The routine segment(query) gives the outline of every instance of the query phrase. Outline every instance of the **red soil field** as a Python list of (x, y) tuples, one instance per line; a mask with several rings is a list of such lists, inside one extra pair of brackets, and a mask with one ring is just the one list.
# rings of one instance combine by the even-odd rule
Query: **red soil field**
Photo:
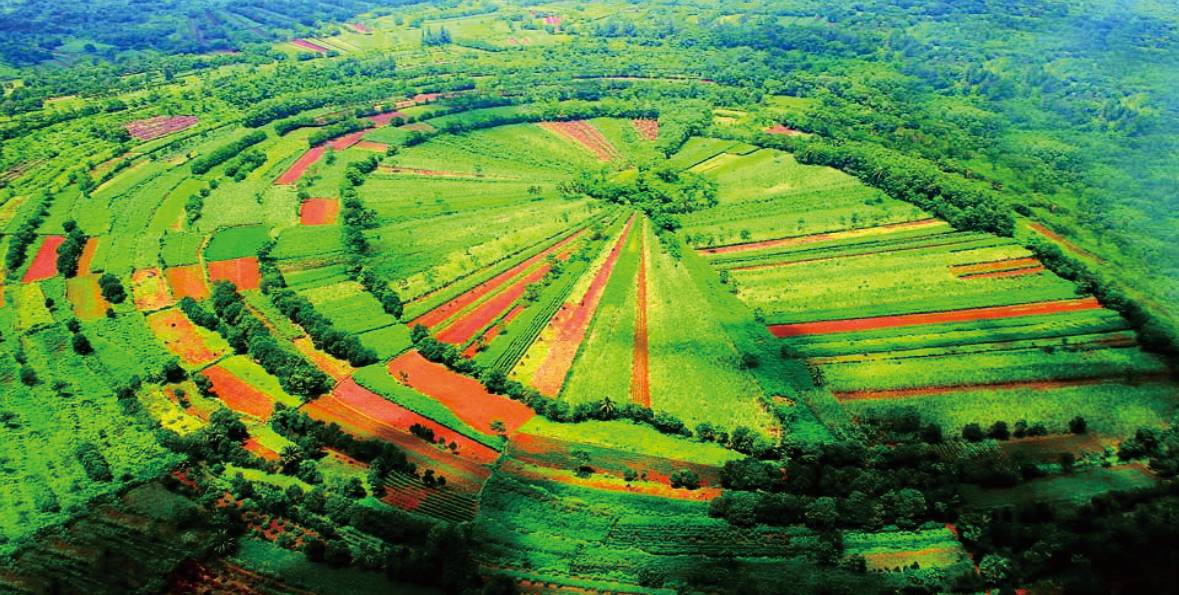
[(211, 366), (202, 372), (210, 379), (215, 393), (229, 408), (237, 412), (251, 416), (263, 421), (267, 421), (273, 411), (274, 400), (267, 395), (220, 366)]
[(1032, 222), (1029, 227), (1042, 235), (1066, 248), (1067, 250), (1100, 263), (1105, 261), (1084, 249), (1038, 222)]
[(865, 228), (776, 239), (706, 248), (699, 251), (708, 254), (718, 254), (749, 251), (767, 248), (799, 245), (828, 240), (834, 240), (883, 231), (912, 229), (942, 224), (941, 220), (931, 218), (922, 220), (884, 225), (871, 228)]
[(129, 134), (139, 140), (145, 141), (157, 138), (183, 130), (193, 126), (199, 122), (199, 118), (189, 115), (184, 116), (159, 116), (143, 120), (132, 121), (125, 125)]
[(197, 332), (197, 328), (180, 310), (164, 310), (147, 316), (147, 321), (153, 333), (164, 345), (170, 352), (176, 355), (187, 365), (198, 366), (212, 362), (222, 354), (213, 351), (208, 347)]
[(564, 304), (549, 324), (556, 332), (556, 336), (549, 348), (544, 360), (531, 379), (532, 386), (545, 395), (554, 396), (558, 395), (579, 348), (587, 333), (591, 321), (623, 247), (627, 241), (636, 217), (632, 216), (607, 258), (595, 275), (581, 301), (575, 305)]
[(470, 341), (481, 330), (485, 328), (520, 299), (530, 284), (540, 282), (552, 267), (546, 262), (505, 288), (471, 310), (461, 315), (437, 334), (438, 340), (456, 345), (460, 345)]
[(472, 358), (478, 353), (480, 344), (484, 345), (488, 345), (503, 331), (505, 327), (526, 308), (522, 305), (517, 305), (497, 323), (485, 331), (479, 340), (473, 341), (463, 350), (462, 355), (468, 359)]
[(263, 445), (254, 438), (250, 437), (244, 441), (243, 446), (245, 450), (267, 461), (276, 461), (280, 459), (280, 454)]
[(367, 117), (376, 127), (380, 127), (387, 126), (394, 118), (400, 118), (404, 120), (407, 116), (403, 112), (397, 111), (391, 111)]
[(245, 257), (236, 259), (212, 262), (208, 262), (209, 277), (211, 282), (228, 281), (236, 285), (238, 289), (243, 291), (257, 289), (260, 284), (260, 277), (259, 264), (256, 257)]
[(636, 280), (637, 286), (636, 313), (634, 343), (632, 366), (631, 396), (633, 401), (638, 404), (649, 408), (651, 404), (649, 389), (649, 365), (647, 317), (646, 241), (644, 236), (640, 252), (640, 264)]
[(389, 149), (387, 144), (364, 140), (362, 140), (353, 145), (358, 149), (380, 153), (384, 153)]
[(1030, 267), (1016, 269), (978, 273), (962, 275), (959, 278), (964, 280), (986, 278), (996, 278), (1003, 277), (1020, 276), (1039, 273), (1045, 270), (1044, 266), (1037, 265)]
[(105, 315), (109, 305), (102, 296), (100, 287), (97, 282), (97, 275), (84, 275), (67, 280), (66, 290), (69, 301), (73, 304), (76, 316), (83, 320), (93, 320), (101, 318)]
[(79, 259), (77, 273), (79, 275), (84, 275), (92, 272), (92, 265), (95, 254), (98, 247), (99, 241), (99, 237), (89, 237), (87, 242)]
[(339, 383), (331, 393), (342, 403), (385, 425), (409, 432), (412, 425), (419, 424), (433, 430), (436, 437), (444, 437), (447, 443), (454, 442), (458, 445), (458, 454), (480, 463), (491, 464), (498, 458), (499, 453), (493, 449), (464, 436), (430, 419), (411, 411), (364, 388), (350, 378)]
[(314, 419), (328, 423), (336, 423), (348, 433), (360, 438), (378, 439), (395, 444), (404, 450), (409, 458), (421, 468), (431, 468), (445, 473), (450, 487), (476, 492), (490, 474), (490, 468), (427, 443), (405, 431), (381, 422), (345, 403), (333, 394), (327, 394), (303, 406), (300, 409)]
[[(310, 338), (306, 337), (301, 337), (291, 342), (300, 352), (319, 369), (337, 381), (347, 377), (352, 373), (353, 369), (348, 362), (337, 359), (315, 348)], [(266, 320), (254, 308), (250, 309), (262, 319)], [(269, 322), (265, 323), (270, 326)]]
[[(428, 327), (432, 327), (444, 321), (454, 313), (473, 303), (483, 296), (494, 291), (507, 282), (547, 256), (570, 242), (584, 231), (580, 230), (563, 238), (544, 250), (486, 281), (474, 287), (468, 291), (411, 321), (408, 326), (422, 325)], [(427, 294), (416, 301), (427, 298), (431, 294)]]
[(201, 301), (210, 295), (208, 286), (205, 281), (204, 272), (199, 264), (173, 267), (166, 269), (165, 273), (173, 296), (177, 300), (189, 297)]
[(132, 291), (135, 305), (138, 310), (145, 311), (155, 310), (173, 305), (174, 300), (160, 270), (155, 268), (136, 270), (132, 275)]
[(27, 283), (39, 281), (53, 277), (58, 274), (56, 262), (58, 248), (64, 241), (64, 236), (52, 235), (44, 238), (22, 280)]
[(373, 31), (366, 25), (362, 23), (354, 23), (350, 26), (357, 32), (363, 34), (369, 34)]
[(911, 314), (789, 324), (770, 325), (769, 330), (777, 337), (835, 333), (940, 323), (998, 319), (1088, 310), (1101, 308), (1100, 303), (1092, 297), (1006, 306), (1000, 306)]
[(291, 43), (297, 47), (311, 51), (322, 53), (328, 53), (328, 49), (316, 43), (301, 38), (292, 40)]
[(405, 378), (408, 386), (439, 401), (464, 421), (480, 431), (492, 433), (491, 424), (496, 421), (502, 421), (509, 435), (534, 416), (534, 412), (524, 404), (505, 397), (491, 394), (476, 380), (454, 372), (442, 365), (428, 361), (414, 349), (388, 363), (389, 372), (399, 378)]
[[(1057, 388), (1094, 385), (1110, 382), (1117, 382), (1118, 378), (1104, 376), (1100, 377), (1081, 378), (1045, 381), (1029, 381), (949, 386), (936, 386), (900, 389), (833, 392), (838, 401), (886, 400), (935, 395), (978, 390), (994, 390), (1027, 389), (1046, 390)], [(1166, 373), (1139, 378), (1143, 380), (1166, 379)]]
[(309, 149), (292, 164), (288, 170), (287, 170), (276, 179), (275, 184), (280, 185), (287, 185), (296, 183), (306, 171), (321, 158), (326, 150), (326, 145), (318, 145)]
[(620, 153), (597, 129), (584, 120), (541, 122), (540, 126), (582, 146), (593, 154), (601, 161), (606, 162), (619, 157)]
[(300, 222), (304, 225), (326, 225), (335, 223), (340, 208), (340, 204), (338, 200), (330, 198), (308, 198), (300, 206)]
[(784, 125), (779, 124), (768, 128), (764, 130), (767, 134), (791, 136), (799, 136), (803, 134), (802, 132)]
[(368, 130), (359, 130), (339, 137), (327, 142), (327, 145), (334, 150), (340, 151), (351, 147), (359, 142), (367, 131)]
[(658, 120), (652, 119), (634, 119), (632, 123), (637, 132), (642, 139), (649, 141), (653, 141), (657, 139), (659, 130), (659, 125)]
[(1022, 258), (1008, 259), (996, 261), (985, 262), (955, 265), (949, 267), (952, 272), (961, 275), (984, 272), (1001, 271), (1032, 267), (1040, 264), (1036, 258), (1030, 257)]

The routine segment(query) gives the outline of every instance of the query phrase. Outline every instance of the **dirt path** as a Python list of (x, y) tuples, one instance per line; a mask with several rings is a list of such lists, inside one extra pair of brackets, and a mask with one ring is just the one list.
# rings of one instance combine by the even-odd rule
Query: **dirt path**
[(786, 324), (769, 325), (770, 332), (778, 337), (836, 333), (920, 325), (997, 319), (1088, 310), (1101, 308), (1101, 304), (1093, 297), (1005, 306), (1000, 306), (874, 317)]
[(649, 408), (651, 404), (649, 388), (649, 365), (647, 317), (647, 288), (646, 271), (647, 251), (645, 231), (644, 227), (640, 251), (640, 262), (637, 277), (637, 308), (636, 312), (631, 391), (632, 400), (636, 403)]

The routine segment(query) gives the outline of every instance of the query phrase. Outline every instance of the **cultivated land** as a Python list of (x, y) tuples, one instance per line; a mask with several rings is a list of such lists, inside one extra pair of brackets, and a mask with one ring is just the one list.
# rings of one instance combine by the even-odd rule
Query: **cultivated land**
[[(182, 17), (153, 9), (133, 22), (181, 26), (194, 48), (143, 46), (143, 71), (99, 77), (81, 56), (115, 57), (131, 41), (75, 31), (41, 46), (62, 69), (53, 77), (7, 75), (0, 118), (0, 248), (6, 253), (0, 299), (0, 591), (486, 592), (833, 592), (1067, 592), (1078, 583), (1157, 592), (1150, 566), (1173, 548), (1171, 479), (1178, 469), (1173, 286), (1142, 273), (1142, 254), (1168, 260), (1153, 224), (1139, 241), (1093, 213), (1107, 186), (1082, 176), (1078, 153), (1105, 132), (1129, 144), (1160, 133), (1169, 108), (1146, 107), (1154, 129), (1129, 114), (1150, 103), (1144, 90), (1087, 110), (1110, 120), (1054, 141), (1036, 110), (974, 86), (999, 75), (981, 66), (946, 84), (943, 73), (903, 70), (871, 48), (922, 56), (930, 30), (881, 38), (863, 13), (900, 18), (883, 3), (828, 14), (756, 4), (749, 19), (708, 2), (697, 8), (610, 2), (524, 4), (496, 2), (325, 8), (311, 1), (305, 19), (260, 6), (220, 7)], [(1100, 164), (1124, 181), (1127, 148)], [(980, 53), (985, 33), (963, 24), (962, 42)], [(1018, 77), (1023, 84), (1072, 68), (1059, 64)], [(1119, 539), (1142, 551), (1095, 554)], [(658, 41), (683, 35), (702, 40), (698, 49)], [(910, 18), (940, 30), (942, 21), (914, 11)], [(840, 19), (861, 24), (866, 32), (839, 31)], [(25, 55), (4, 40), (0, 56)], [(1005, 116), (1030, 130), (1007, 130)]]

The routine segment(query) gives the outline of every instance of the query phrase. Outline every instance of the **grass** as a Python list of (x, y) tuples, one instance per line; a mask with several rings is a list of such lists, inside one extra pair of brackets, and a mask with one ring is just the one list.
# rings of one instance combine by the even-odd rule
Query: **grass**
[(376, 595), (393, 592), (415, 595), (434, 594), (433, 590), (410, 584), (391, 581), (379, 572), (362, 570), (354, 567), (336, 568), (310, 562), (302, 553), (283, 549), (268, 541), (252, 539), (242, 541), (232, 560), (249, 570), (281, 580), (282, 584), (315, 591), (341, 591), (351, 593)]
[(741, 458), (739, 454), (715, 444), (693, 441), (661, 433), (652, 428), (625, 421), (590, 421), (573, 424), (553, 422), (538, 416), (534, 418), (521, 427), (520, 432), (577, 443), (582, 443), (634, 453), (675, 459), (705, 465), (722, 466), (725, 462)]
[(213, 234), (205, 250), (205, 258), (210, 261), (227, 260), (256, 255), (258, 250), (269, 241), (269, 227), (262, 225), (248, 225), (222, 229)]

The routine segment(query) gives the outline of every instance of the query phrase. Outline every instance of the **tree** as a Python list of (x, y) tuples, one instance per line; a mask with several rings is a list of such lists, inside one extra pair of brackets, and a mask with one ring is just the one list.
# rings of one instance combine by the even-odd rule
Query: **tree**
[(700, 485), (700, 480), (698, 475), (691, 469), (681, 469), (672, 473), (669, 479), (671, 487), (676, 488), (684, 488), (690, 490), (696, 490)]
[(73, 350), (80, 355), (90, 355), (93, 351), (93, 347), (83, 334), (79, 333), (73, 335), (71, 341)]
[(103, 296), (105, 300), (113, 304), (120, 304), (124, 302), (126, 298), (126, 293), (124, 288), (118, 277), (108, 272), (103, 274), (98, 281)]
[(990, 554), (983, 557), (979, 564), (979, 573), (983, 580), (987, 585), (992, 587), (1004, 585), (1011, 576), (1013, 569), (1013, 563), (1007, 558), (994, 554)]
[(962, 437), (966, 440), (972, 442), (978, 442), (984, 439), (985, 436), (979, 424), (975, 423), (969, 423), (964, 426), (962, 432)]
[(1087, 423), (1084, 417), (1078, 416), (1070, 420), (1068, 425), (1070, 433), (1077, 434), (1083, 434), (1087, 432)]

